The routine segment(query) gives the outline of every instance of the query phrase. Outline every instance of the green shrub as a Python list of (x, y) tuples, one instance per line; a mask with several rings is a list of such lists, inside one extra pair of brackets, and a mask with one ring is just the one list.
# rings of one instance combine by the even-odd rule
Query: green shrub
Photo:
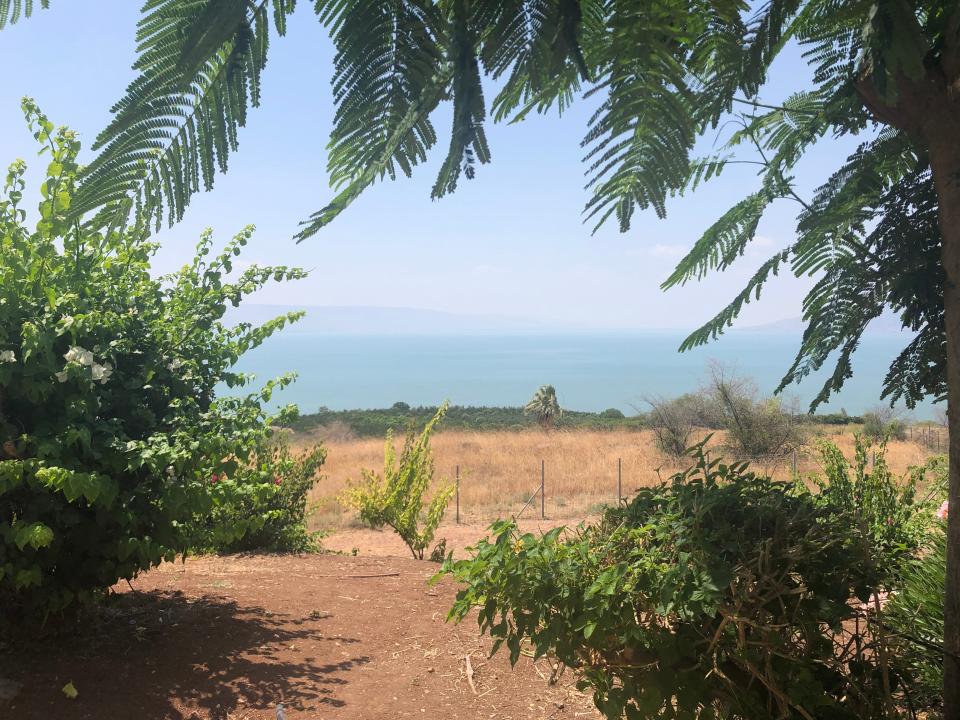
[(939, 717), (942, 709), (944, 620), (944, 593), (946, 570), (946, 514), (949, 509), (944, 499), (947, 493), (948, 471), (947, 457), (940, 456), (929, 461), (925, 468), (932, 492), (933, 502), (938, 510), (921, 544), (919, 554), (906, 567), (884, 610), (886, 622), (898, 639), (894, 662), (910, 680), (911, 703), (915, 709), (924, 711), (930, 719)]
[(344, 504), (357, 510), (362, 520), (374, 527), (388, 526), (394, 529), (407, 545), (415, 559), (423, 559), (425, 550), (430, 544), (455, 490), (455, 485), (447, 483), (436, 489), (429, 506), (425, 506), (424, 496), (432, 484), (434, 471), (432, 453), (429, 442), (434, 429), (442, 419), (448, 407), (444, 403), (418, 436), (411, 423), (399, 458), (397, 457), (392, 430), (387, 433), (383, 476), (374, 471), (362, 470), (362, 482), (348, 487), (341, 497)]
[(688, 393), (672, 399), (651, 398), (646, 401), (650, 406), (648, 422), (654, 434), (656, 448), (672, 458), (680, 458), (686, 455), (691, 444), (691, 438), (698, 425), (703, 399), (699, 396)]
[(927, 717), (938, 717), (941, 710), (943, 685), (944, 599), (946, 569), (946, 534), (941, 527), (930, 533), (922, 555), (906, 569), (896, 591), (891, 596), (884, 610), (886, 622), (898, 638), (895, 662), (909, 679), (912, 706), (928, 713)]
[(886, 449), (884, 443), (873, 449), (861, 435), (855, 436), (855, 456), (853, 462), (848, 461), (836, 445), (828, 441), (818, 442), (824, 473), (823, 477), (813, 476), (813, 480), (818, 487), (817, 502), (832, 512), (849, 517), (869, 540), (873, 549), (871, 560), (890, 582), (926, 539), (933, 508), (931, 499), (918, 497), (918, 488), (925, 480), (926, 468), (916, 468), (905, 478), (899, 479), (891, 472), (886, 462)]
[(761, 397), (752, 381), (740, 377), (719, 365), (711, 366), (709, 381), (701, 393), (704, 399), (706, 426), (725, 429), (724, 445), (726, 453), (733, 457), (768, 462), (782, 460), (805, 442), (804, 427), (799, 419), (799, 408), (778, 397)]
[(599, 416), (603, 418), (614, 419), (625, 419), (624, 413), (620, 410), (616, 408), (609, 408), (599, 413)]
[(863, 418), (859, 416), (851, 416), (847, 414), (845, 410), (841, 409), (840, 413), (830, 413), (810, 415), (811, 414), (805, 414), (799, 419), (804, 422), (809, 423), (815, 423), (827, 425), (840, 425), (859, 424), (863, 422)]
[(28, 229), (21, 204), (25, 167), (21, 160), (10, 166), (0, 207), (0, 588), (1, 626), (57, 614), (100, 595), (110, 586), (189, 549), (194, 520), (236, 500), (231, 486), (213, 488), (212, 474), (232, 475), (271, 430), (262, 404), (290, 378), (270, 383), (260, 392), (240, 397), (216, 399), (214, 389), (222, 383), (235, 388), (248, 380), (229, 369), (245, 351), (256, 346), (297, 315), (287, 315), (259, 327), (227, 327), (221, 322), (227, 307), (270, 281), (304, 277), (302, 270), (250, 267), (230, 281), (231, 263), (253, 231), (247, 228), (218, 255), (211, 256), (212, 237), (205, 232), (194, 259), (165, 279), (151, 276), (150, 261), (157, 248), (134, 231), (91, 232), (64, 219), (75, 189), (79, 143), (72, 131), (54, 127), (29, 99), (24, 101), (26, 117), (49, 158), (36, 229)]
[(897, 416), (891, 407), (879, 407), (862, 415), (862, 433), (873, 442), (884, 442), (891, 439), (904, 441), (907, 436), (907, 424)]
[(326, 451), (319, 444), (301, 453), (292, 452), (284, 435), (278, 435), (268, 440), (264, 439), (244, 465), (238, 466), (234, 478), (225, 475), (214, 476), (212, 492), (229, 493), (229, 500), (218, 504), (212, 514), (202, 520), (197, 529), (198, 547), (217, 552), (231, 552), (261, 550), (273, 552), (311, 552), (319, 549), (318, 534), (307, 529), (307, 498), (318, 479), (318, 472), (326, 457)]
[(582, 686), (592, 689), (596, 705), (607, 718), (726, 718), (732, 720), (871, 718), (888, 717), (878, 651), (863, 627), (841, 638), (843, 624), (858, 615), (858, 603), (870, 597), (882, 578), (870, 560), (872, 544), (848, 515), (824, 506), (800, 484), (775, 482), (747, 471), (745, 464), (728, 465), (707, 461), (700, 446), (695, 466), (656, 487), (641, 490), (629, 505), (609, 510), (600, 524), (570, 533), (558, 528), (542, 536), (518, 535), (515, 523), (501, 521), (492, 526), (493, 539), (480, 541), (470, 559), (445, 563), (442, 571), (464, 584), (450, 613), (458, 621), (478, 606), (480, 627), (495, 638), (495, 651), (505, 644), (514, 663), (529, 641), (534, 657), (550, 653), (563, 663), (579, 668)]

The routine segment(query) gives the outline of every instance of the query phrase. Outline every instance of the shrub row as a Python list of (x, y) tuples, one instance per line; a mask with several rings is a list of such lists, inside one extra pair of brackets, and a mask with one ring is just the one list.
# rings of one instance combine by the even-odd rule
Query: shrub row
[[(316, 413), (302, 414), (289, 425), (294, 431), (307, 431), (321, 427), (342, 426), (358, 437), (382, 437), (389, 431), (402, 432), (411, 420), (422, 426), (436, 414), (438, 406), (413, 407), (399, 401), (389, 408), (373, 409), (333, 410), (321, 407)], [(523, 407), (508, 407), (450, 406), (442, 429), (449, 430), (505, 431), (532, 429), (539, 427), (535, 418), (525, 413)], [(563, 430), (619, 430), (638, 431), (656, 426), (655, 413), (640, 413), (627, 416), (620, 409), (610, 408), (600, 412), (564, 410), (563, 415), (555, 421), (555, 428)], [(837, 414), (811, 415), (801, 413), (796, 416), (797, 424), (818, 423), (841, 425), (862, 422), (860, 417)]]
[[(656, 487), (641, 490), (631, 502), (609, 510), (599, 524), (570, 531), (559, 528), (542, 535), (520, 534), (514, 522), (498, 522), (465, 560), (448, 560), (442, 569), (462, 584), (450, 617), (460, 620), (477, 607), (480, 627), (495, 639), (494, 651), (505, 645), (514, 663), (528, 646), (534, 657), (549, 655), (579, 672), (581, 687), (591, 689), (598, 709), (608, 718), (849, 719), (889, 718), (918, 711), (936, 713), (935, 701), (920, 691), (936, 686), (936, 666), (899, 648), (906, 634), (891, 632), (878, 610), (887, 593), (905, 585), (932, 521), (932, 499), (918, 499), (919, 474), (902, 483), (888, 473), (880, 451), (875, 469), (867, 469), (867, 447), (861, 443), (851, 465), (830, 445), (823, 445), (826, 475), (812, 491), (802, 482), (777, 482), (751, 472), (745, 463), (731, 464), (706, 459), (702, 445), (694, 450), (694, 465)], [(920, 629), (934, 648), (942, 639), (942, 604), (938, 640), (936, 615)], [(923, 587), (935, 585), (943, 576), (930, 572)], [(917, 672), (929, 674), (918, 683)]]

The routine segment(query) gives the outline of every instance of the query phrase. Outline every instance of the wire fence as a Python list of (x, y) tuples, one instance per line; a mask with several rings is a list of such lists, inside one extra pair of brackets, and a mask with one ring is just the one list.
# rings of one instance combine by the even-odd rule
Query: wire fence
[[(528, 509), (535, 508), (539, 499), (539, 517), (543, 520), (547, 519), (547, 467), (545, 459), (540, 459), (539, 479), (537, 484), (527, 498), (520, 510), (511, 514), (514, 520), (520, 519)], [(612, 485), (610, 500), (617, 504), (621, 503), (624, 499), (623, 492), (623, 465), (622, 458), (617, 457), (615, 480), (611, 481)], [(455, 467), (455, 493), (454, 497), (455, 513), (455, 523), (460, 524), (463, 518), (462, 511), (461, 489), (462, 483), (461, 467), (458, 463)]]
[[(551, 470), (546, 457), (539, 460), (535, 479), (519, 497), (513, 493), (513, 502), (505, 496), (496, 506), (484, 503), (472, 509), (469, 505), (469, 491), (464, 498), (465, 480), (471, 476), (462, 464), (455, 464), (455, 484), (454, 519), (457, 524), (495, 517), (510, 516), (518, 520), (522, 518), (548, 520), (548, 509), (556, 517), (581, 517), (601, 512), (603, 507), (614, 506), (624, 502), (624, 483), (628, 485), (628, 496), (637, 488), (649, 485), (651, 480), (648, 473), (642, 478), (632, 476), (624, 478), (624, 457), (616, 457), (615, 464), (608, 460), (610, 472), (594, 473), (582, 492), (572, 495), (575, 505), (567, 507), (571, 497), (569, 468)], [(800, 478), (809, 472), (816, 472), (815, 464), (818, 455), (813, 447), (806, 445), (788, 449), (772, 455), (752, 458), (750, 462), (757, 472), (776, 476)], [(947, 452), (947, 433), (936, 426), (918, 424), (906, 427), (904, 438), (936, 453)], [(875, 448), (868, 459), (871, 469), (877, 462), (877, 452)], [(662, 468), (672, 473), (668, 460)]]

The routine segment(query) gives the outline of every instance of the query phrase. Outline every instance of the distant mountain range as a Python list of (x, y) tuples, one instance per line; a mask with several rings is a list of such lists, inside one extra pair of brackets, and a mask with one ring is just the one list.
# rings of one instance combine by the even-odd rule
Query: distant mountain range
[[(288, 329), (288, 333), (385, 336), (396, 335), (500, 335), (562, 333), (619, 332), (629, 333), (644, 332), (644, 328), (633, 328), (593, 330), (589, 328), (508, 316), (462, 314), (417, 308), (370, 306), (307, 306), (246, 304), (230, 312), (228, 319), (232, 322), (248, 322), (259, 324), (287, 312), (305, 310), (307, 315)], [(801, 318), (791, 318), (761, 325), (733, 328), (730, 332), (801, 335), (805, 326)], [(868, 334), (898, 334), (902, 332), (898, 319), (891, 315), (885, 315), (870, 323)], [(686, 332), (678, 327), (677, 332)]]
[(458, 314), (426, 309), (370, 306), (298, 306), (246, 304), (231, 312), (229, 319), (235, 322), (243, 321), (259, 324), (284, 313), (301, 310), (306, 311), (306, 316), (285, 332), (342, 335), (459, 335), (540, 333), (564, 330), (560, 326), (521, 318), (481, 315)]

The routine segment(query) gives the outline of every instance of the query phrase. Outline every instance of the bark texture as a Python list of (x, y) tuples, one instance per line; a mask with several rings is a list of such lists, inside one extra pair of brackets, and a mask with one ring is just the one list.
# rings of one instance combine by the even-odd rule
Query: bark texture
[(946, 21), (940, 47), (935, 49), (926, 45), (914, 10), (905, 2), (896, 31), (904, 33), (903, 43), (915, 47), (924, 71), (917, 77), (897, 76), (895, 102), (881, 96), (868, 69), (858, 79), (856, 86), (864, 105), (878, 121), (909, 133), (928, 154), (939, 203), (939, 225), (942, 237), (941, 258), (945, 274), (944, 301), (947, 348), (948, 421), (949, 433), (949, 474), (947, 540), (947, 565), (945, 595), (944, 682), (944, 720), (960, 720), (960, 2), (957, 2)]
[(930, 145), (931, 161), (939, 202), (940, 227), (943, 240), (941, 255), (946, 277), (944, 296), (947, 343), (948, 424), (949, 428), (949, 507), (947, 523), (947, 566), (944, 609), (945, 617), (944, 703), (946, 720), (960, 720), (960, 108), (955, 107), (952, 122), (941, 137)]

